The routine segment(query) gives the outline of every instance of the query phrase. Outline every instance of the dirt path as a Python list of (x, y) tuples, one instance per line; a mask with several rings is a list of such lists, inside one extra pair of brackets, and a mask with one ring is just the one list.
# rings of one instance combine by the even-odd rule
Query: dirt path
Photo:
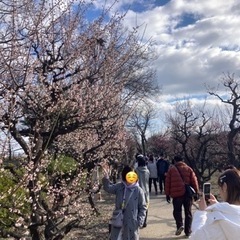
[[(165, 195), (154, 195), (156, 194), (150, 196), (150, 204), (148, 214), (147, 228), (140, 229), (140, 240), (171, 240), (178, 239), (176, 240), (186, 239), (184, 232), (179, 236), (175, 236), (176, 226), (172, 214), (173, 209), (172, 204), (168, 204), (165, 199)], [(101, 208), (101, 214), (99, 218), (95, 218), (95, 222), (93, 222), (91, 227), (84, 230), (79, 229), (74, 232), (69, 236), (64, 239), (69, 240), (108, 240), (108, 222), (113, 210), (115, 196), (108, 194), (104, 192), (102, 195), (102, 201), (96, 201), (97, 205)], [(192, 208), (195, 210), (195, 207)]]
[[(148, 223), (147, 227), (140, 230), (140, 240), (156, 240), (163, 239), (161, 240), (182, 239), (186, 239), (185, 236), (184, 232), (179, 236), (174, 236), (176, 229), (175, 222), (172, 215), (172, 204), (168, 204), (165, 199), (165, 195), (151, 195), (150, 198), (150, 203), (148, 215)], [(193, 210), (195, 209), (193, 206)]]

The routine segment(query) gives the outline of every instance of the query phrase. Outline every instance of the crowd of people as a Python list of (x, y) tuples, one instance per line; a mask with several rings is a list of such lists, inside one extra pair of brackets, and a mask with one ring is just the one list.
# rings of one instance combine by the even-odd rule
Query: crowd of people
[[(122, 171), (121, 181), (113, 184), (109, 179), (108, 165), (102, 166), (104, 174), (103, 181), (103, 187), (105, 191), (116, 195), (115, 205), (115, 209), (121, 209), (123, 202), (127, 201), (123, 209), (122, 227), (110, 223), (109, 240), (139, 240), (139, 229), (147, 226), (148, 207), (150, 202), (150, 195), (154, 189), (155, 194), (165, 194), (167, 203), (172, 203), (173, 209), (173, 216), (176, 226), (175, 236), (181, 235), (184, 231), (185, 237), (195, 240), (201, 239), (222, 240), (230, 239), (235, 240), (239, 239), (240, 225), (240, 173), (235, 167), (225, 170), (218, 178), (219, 193), (221, 197), (221, 202), (218, 202), (216, 198), (211, 193), (209, 201), (205, 199), (204, 193), (200, 192), (197, 178), (192, 168), (188, 166), (180, 155), (176, 155), (171, 162), (165, 159), (163, 155), (156, 159), (152, 154), (147, 157), (140, 154), (136, 154), (136, 161), (133, 167), (125, 166)], [(196, 194), (193, 197), (186, 194), (186, 185), (191, 186)], [(194, 201), (198, 201), (199, 209), (192, 215), (192, 206)], [(128, 173), (136, 173), (137, 178), (133, 181), (128, 179)]]

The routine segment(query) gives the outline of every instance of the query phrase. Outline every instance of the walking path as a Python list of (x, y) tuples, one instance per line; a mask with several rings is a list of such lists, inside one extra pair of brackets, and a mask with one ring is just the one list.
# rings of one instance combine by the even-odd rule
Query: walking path
[[(147, 227), (140, 230), (140, 240), (157, 240), (161, 239), (163, 240), (182, 239), (186, 239), (184, 232), (179, 236), (175, 236), (176, 227), (174, 218), (173, 217), (172, 213), (173, 209), (172, 204), (167, 203), (165, 199), (165, 195), (152, 195), (154, 194), (150, 195), (150, 203), (148, 213)], [(193, 205), (193, 210), (194, 212), (195, 208)], [(183, 215), (184, 217), (184, 212)]]

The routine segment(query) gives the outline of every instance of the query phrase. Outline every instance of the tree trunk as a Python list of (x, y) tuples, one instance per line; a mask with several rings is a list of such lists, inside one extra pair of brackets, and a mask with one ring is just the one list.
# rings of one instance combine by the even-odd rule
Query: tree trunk
[(33, 240), (40, 240), (40, 235), (38, 231), (37, 217), (35, 213), (34, 212), (31, 216), (31, 221), (32, 223), (29, 227), (30, 233)]
[(234, 139), (237, 133), (234, 131), (230, 131), (228, 135), (227, 145), (228, 149), (228, 159), (229, 163), (235, 166), (237, 165), (235, 154), (234, 145)]

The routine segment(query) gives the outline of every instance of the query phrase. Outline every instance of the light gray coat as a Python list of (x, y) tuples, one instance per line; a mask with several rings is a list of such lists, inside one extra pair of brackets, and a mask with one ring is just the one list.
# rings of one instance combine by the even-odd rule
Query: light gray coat
[(147, 167), (148, 166), (139, 166), (141, 167), (137, 167), (136, 170), (135, 170), (138, 176), (138, 178), (139, 186), (143, 189), (146, 199), (146, 201), (148, 204), (150, 199), (149, 194), (149, 181), (150, 173)]
[[(146, 214), (146, 210), (147, 208), (144, 193), (142, 189), (138, 185), (132, 188), (127, 188), (126, 193), (126, 201), (127, 205), (124, 211), (123, 225), (122, 232), (122, 240), (139, 240), (139, 228), (143, 225)], [(125, 187), (124, 183), (120, 182), (115, 184), (112, 184), (109, 179), (104, 177), (102, 181), (103, 183), (103, 189), (107, 192), (116, 195), (115, 202), (115, 209), (121, 209)], [(121, 228), (117, 228), (112, 226), (111, 229), (110, 240), (117, 240), (121, 231)], [(130, 195), (130, 200), (129, 198)]]

